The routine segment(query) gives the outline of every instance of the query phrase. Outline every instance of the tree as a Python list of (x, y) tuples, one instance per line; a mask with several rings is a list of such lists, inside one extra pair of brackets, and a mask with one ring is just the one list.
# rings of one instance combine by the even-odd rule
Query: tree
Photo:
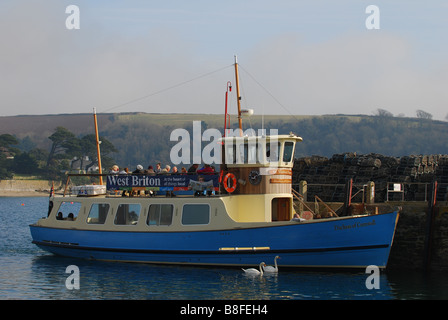
[(8, 148), (12, 145), (17, 145), (19, 142), (15, 137), (9, 134), (1, 134), (0, 137), (0, 147), (3, 147)]
[[(83, 161), (86, 156), (93, 162), (86, 166), (86, 170), (92, 166), (98, 163), (98, 159), (96, 143), (96, 136), (93, 134), (89, 134), (84, 136), (80, 140), (80, 151), (79, 156), (81, 160), (80, 168), (83, 168)], [(112, 164), (113, 159), (108, 156), (112, 153), (118, 152), (114, 145), (104, 137), (99, 137), (101, 143), (100, 148), (102, 163), (105, 167), (113, 165)]]
[(47, 169), (52, 162), (52, 161), (56, 159), (58, 154), (66, 154), (65, 158), (69, 157), (79, 151), (80, 146), (79, 145), (79, 140), (75, 136), (75, 135), (65, 128), (60, 126), (59, 126), (53, 134), (48, 138), (53, 142), (51, 147), (47, 161)]
[(417, 110), (416, 112), (417, 118), (422, 119), (426, 119), (431, 120), (433, 116), (429, 113), (422, 110)]
[(384, 109), (378, 108), (374, 114), (377, 116), (382, 117), (393, 117), (393, 114), (390, 112)]
[(24, 152), (14, 158), (14, 162), (13, 169), (15, 173), (26, 174), (32, 174), (38, 172), (38, 163), (35, 158), (34, 158), (28, 153)]

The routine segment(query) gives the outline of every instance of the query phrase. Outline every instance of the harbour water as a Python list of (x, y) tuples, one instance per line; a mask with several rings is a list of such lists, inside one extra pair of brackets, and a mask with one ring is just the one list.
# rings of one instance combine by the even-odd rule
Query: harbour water
[[(281, 260), (279, 260), (279, 274), (260, 277), (246, 276), (240, 268), (214, 268), (137, 264), (82, 260), (55, 256), (40, 249), (32, 243), (28, 225), (46, 214), (48, 207), (48, 197), (0, 197), (0, 299), (41, 300), (108, 300), (112, 299), (127, 300), (349, 300), (448, 299), (448, 275), (444, 273), (424, 273), (419, 271), (401, 270), (389, 270), (381, 272), (379, 278), (379, 288), (368, 289), (366, 283), (370, 274), (363, 272), (295, 271), (281, 270)], [(66, 272), (67, 267), (75, 265), (79, 271), (79, 288), (74, 287), (73, 277), (76, 273)], [(266, 263), (273, 264), (273, 260)]]

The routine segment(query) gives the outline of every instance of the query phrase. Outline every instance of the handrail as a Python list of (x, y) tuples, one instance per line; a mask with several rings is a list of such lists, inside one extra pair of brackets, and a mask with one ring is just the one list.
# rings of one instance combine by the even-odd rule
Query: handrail
[(315, 194), (315, 198), (319, 201), (333, 214), (337, 217), (339, 217), (334, 210), (330, 208), (327, 204), (316, 195)]
[(303, 197), (302, 195), (292, 188), (291, 187), (292, 194), (294, 198), (295, 198), (304, 206), (314, 215), (312, 216), (316, 216), (316, 215), (312, 209), (304, 202)]

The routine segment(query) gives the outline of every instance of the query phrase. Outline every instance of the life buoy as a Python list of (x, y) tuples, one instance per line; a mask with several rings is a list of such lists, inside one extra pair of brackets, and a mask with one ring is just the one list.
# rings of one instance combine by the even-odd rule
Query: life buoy
[[(234, 174), (232, 173), (227, 173), (224, 178), (223, 182), (224, 188), (228, 193), (232, 193), (236, 190), (237, 184), (237, 180)], [(230, 184), (230, 187), (228, 183), (230, 178), (231, 186)]]

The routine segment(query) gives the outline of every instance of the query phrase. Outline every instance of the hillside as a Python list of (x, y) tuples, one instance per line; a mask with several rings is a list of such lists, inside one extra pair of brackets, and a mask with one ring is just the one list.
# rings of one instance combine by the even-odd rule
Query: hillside
[[(264, 116), (264, 128), (278, 129), (279, 133), (293, 132), (303, 137), (304, 141), (298, 145), (295, 156), (300, 157), (315, 155), (330, 157), (334, 154), (346, 152), (356, 152), (360, 154), (376, 153), (391, 156), (402, 156), (416, 154), (448, 154), (448, 123), (423, 119), (356, 115), (288, 116)], [(157, 162), (168, 163), (170, 150), (177, 142), (170, 141), (170, 133), (177, 128), (184, 128), (192, 132), (192, 121), (202, 121), (202, 131), (208, 128), (216, 128), (222, 130), (224, 119), (223, 115), (120, 113), (112, 114), (98, 114), (98, 123), (100, 134), (112, 142), (119, 151), (114, 157), (118, 165), (132, 168), (139, 163), (145, 166)], [(8, 133), (14, 135), (20, 140), (26, 139), (29, 146), (48, 149), (51, 142), (48, 138), (58, 126), (64, 127), (78, 136), (94, 133), (93, 114), (61, 114), (59, 115), (39, 115), (0, 117), (0, 134)], [(262, 128), (262, 116), (254, 116), (244, 122), (245, 129), (250, 126), (255, 129)], [(232, 123), (235, 128), (236, 117), (232, 117)]]

